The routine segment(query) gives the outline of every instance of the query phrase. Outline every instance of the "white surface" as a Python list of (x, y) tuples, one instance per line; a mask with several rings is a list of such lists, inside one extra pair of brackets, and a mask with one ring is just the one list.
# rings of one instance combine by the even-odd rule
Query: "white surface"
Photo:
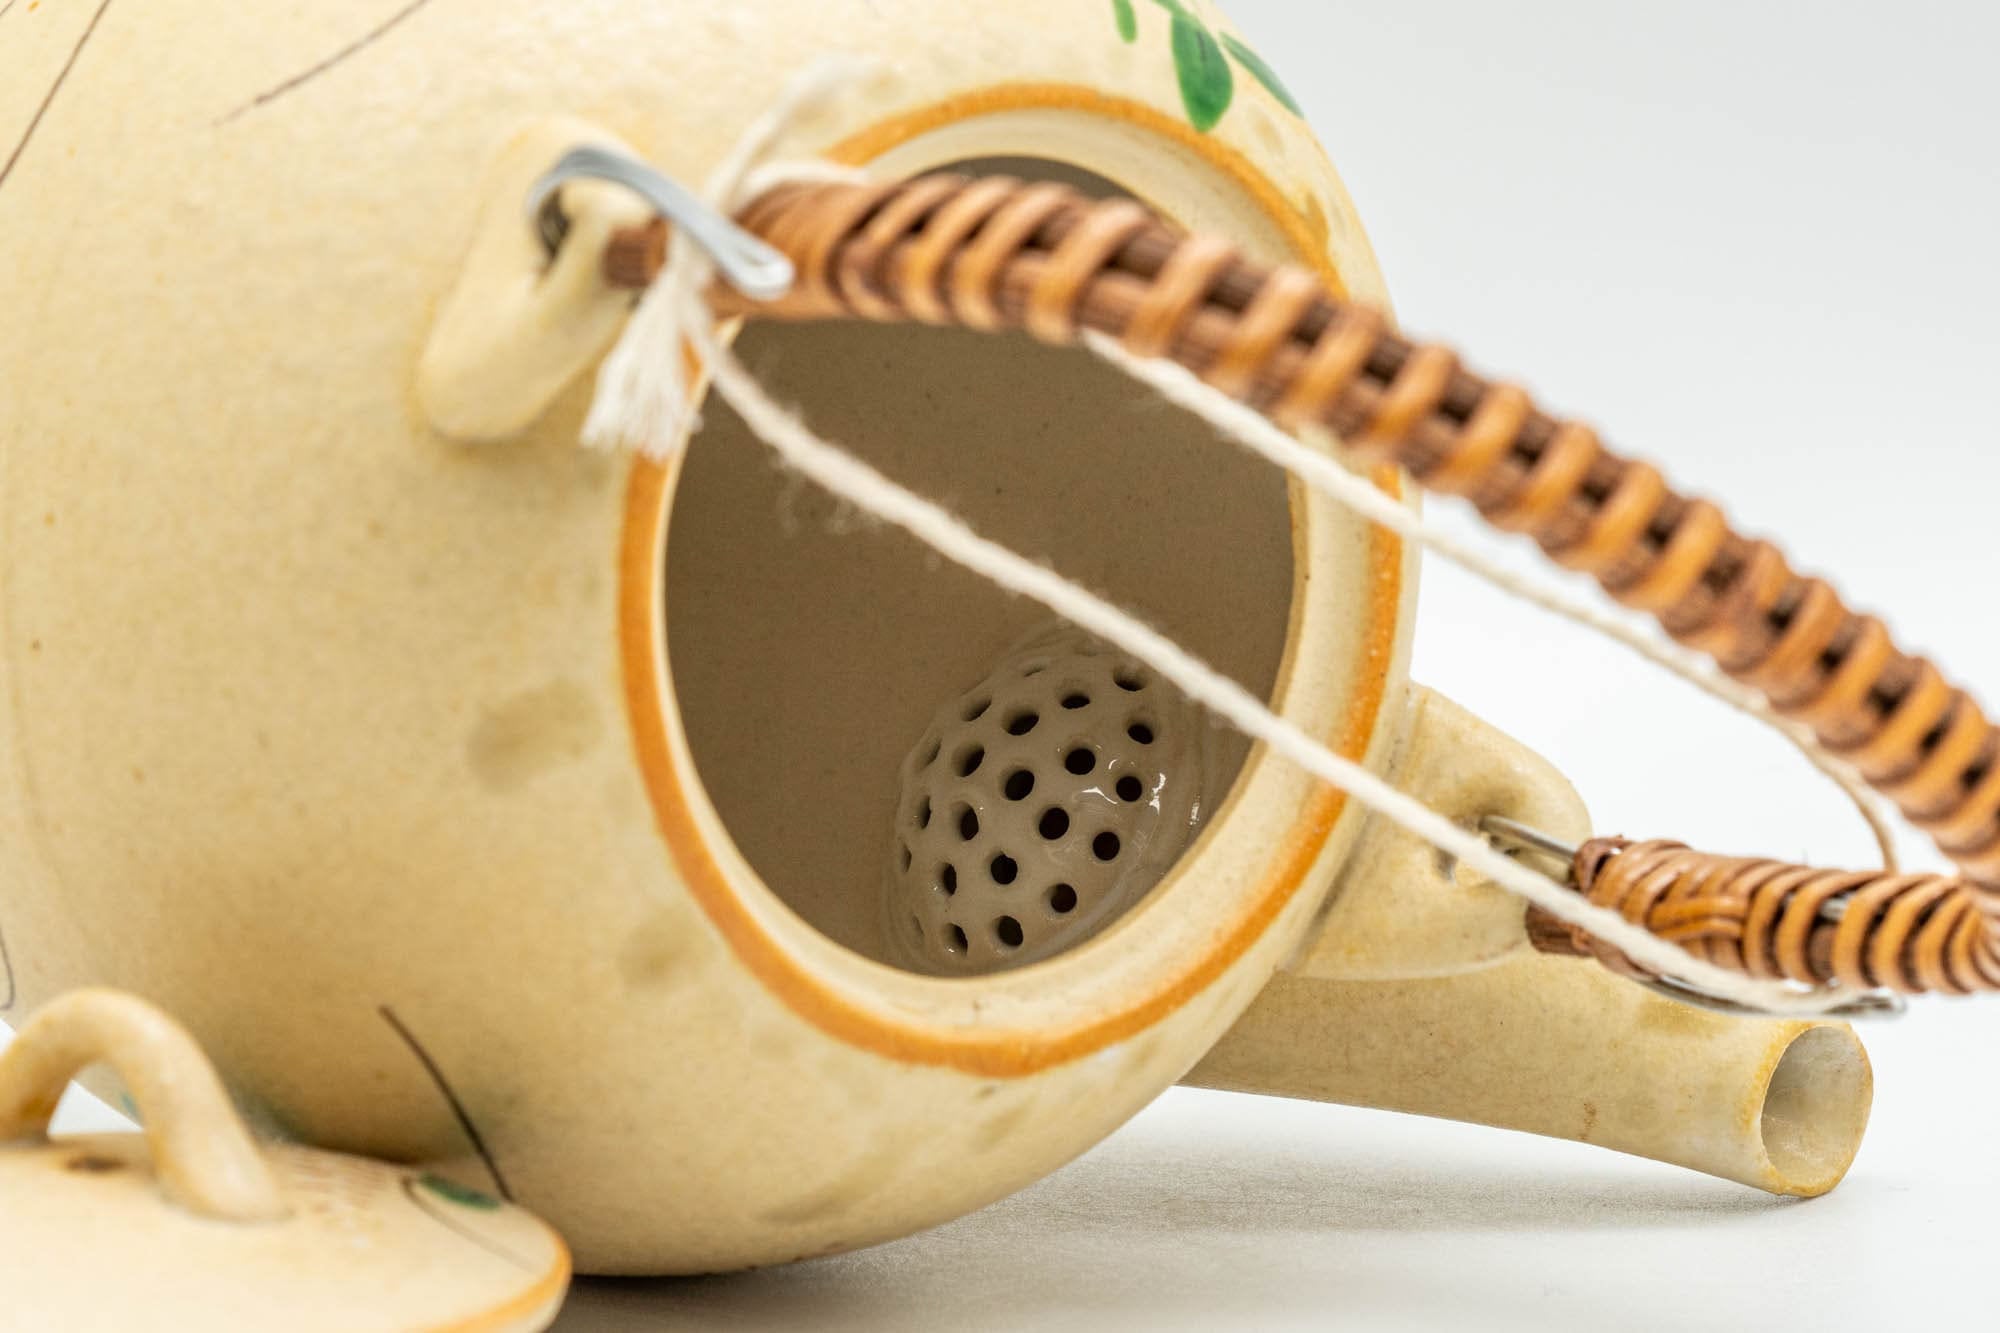
[[(1991, 236), (2000, 207), (2000, 85), (1989, 69), (2000, 21), (1984, 3), (1536, 3), (1235, 0), (1228, 7), (1299, 93), (1359, 200), (1409, 328), (1456, 341), (1479, 367), (1512, 374), (1783, 542), (1958, 675), (2000, 701), (2000, 634), (1989, 611), (1997, 482), (1991, 391), (2000, 285)], [(2000, 1002), (1919, 1005), (1909, 1020), (1868, 1032), (1878, 1077), (1875, 1122), (1853, 1175), (1831, 1198), (1802, 1205), (1576, 1145), (1336, 1108), (1177, 1090), (1084, 1160), (1010, 1201), (930, 1234), (870, 1252), (780, 1270), (684, 1283), (585, 1283), (559, 1327), (572, 1331), (662, 1327), (916, 1329), (1055, 1328), (1690, 1329), (1907, 1327), (1930, 1319), (1994, 1327), (1985, 1266), (1999, 1172), (1986, 1137), (2000, 1103)], [(1606, 830), (1673, 834), (1716, 847), (1860, 863), (1869, 847), (1859, 824), (1784, 746), (1602, 646), (1433, 566), (1426, 573), (1417, 674), (1532, 743), (1575, 777)]]
[[(1916, 1326), (1911, 1315), (1966, 1300), (1966, 1328), (1992, 1328), (1974, 1289), (1991, 1226), (1968, 1215), (1949, 1233), (1950, 1204), (1972, 1185), (1910, 1133), (1869, 1153), (1857, 1175), (1828, 1199), (1803, 1204), (1581, 1145), (1311, 1104), (1176, 1089), (1085, 1159), (1006, 1202), (927, 1235), (841, 1258), (705, 1280), (581, 1283), (557, 1328), (566, 1333), (662, 1328), (877, 1330), (1047, 1329), (1098, 1332), (1132, 1329), (1593, 1330), (1900, 1329)], [(1940, 1116), (1934, 1136), (1970, 1145), (1980, 1115)]]

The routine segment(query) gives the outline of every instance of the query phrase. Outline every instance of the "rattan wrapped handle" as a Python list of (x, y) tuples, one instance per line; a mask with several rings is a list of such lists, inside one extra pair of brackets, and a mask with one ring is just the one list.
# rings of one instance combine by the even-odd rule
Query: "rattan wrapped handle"
[[(1585, 843), (1573, 860), (1572, 880), (1584, 895), (1713, 963), (1756, 977), (1864, 990), (1967, 994), (1995, 988), (1988, 965), (1995, 924), (1980, 909), (1981, 897), (1957, 877), (1935, 874), (1819, 870), (1777, 860), (1711, 855), (1675, 842), (1604, 838)], [(1541, 951), (1594, 957), (1614, 970), (1651, 979), (1614, 950), (1531, 907), (1530, 934)]]
[[(1468, 499), (1496, 527), (1530, 536), (1561, 566), (1589, 573), (1617, 600), (1651, 614), (1674, 638), (1709, 655), (1896, 803), (1963, 870), (1963, 877), (1867, 893), (1865, 876), (1834, 892), (1847, 906), (1835, 935), (1796, 950), (1761, 932), (1795, 895), (1834, 883), (1807, 871), (1760, 881), (1678, 861), (1677, 893), (1652, 896), (1636, 917), (1663, 934), (1683, 933), (1688, 901), (1717, 907), (1699, 937), (1710, 957), (1754, 974), (1951, 993), (2000, 988), (2000, 735), (1975, 701), (1924, 659), (1899, 651), (1878, 619), (1851, 611), (1826, 581), (1795, 572), (1774, 544), (1736, 532), (1716, 504), (1676, 493), (1653, 466), (1609, 451), (1591, 428), (1541, 412), (1522, 389), (1471, 374), (1448, 349), (1402, 337), (1379, 311), (1348, 301), (1305, 268), (1256, 264), (1218, 237), (1180, 234), (1132, 200), (1093, 201), (1057, 184), (933, 175), (895, 184), (783, 184), (752, 201), (737, 220), (791, 258), (799, 278), (787, 297), (758, 303), (718, 287), (718, 309), (770, 318), (910, 321), (1025, 332), (1054, 344), (1099, 331), (1138, 355), (1167, 357), (1284, 425), (1330, 427), (1361, 459), (1398, 464), (1427, 489)], [(615, 234), (603, 261), (610, 282), (641, 288), (659, 271), (666, 232), (661, 222)], [(1642, 873), (1625, 850), (1600, 858), (1580, 886), (1623, 904)], [(1757, 910), (1721, 910), (1741, 897)]]

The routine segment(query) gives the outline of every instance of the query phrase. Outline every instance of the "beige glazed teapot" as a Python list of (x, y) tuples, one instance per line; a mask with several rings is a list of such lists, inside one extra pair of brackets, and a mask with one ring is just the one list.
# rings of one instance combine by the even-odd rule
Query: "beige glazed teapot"
[[(523, 1206), (556, 1228), (586, 1273), (698, 1273), (794, 1260), (904, 1236), (1001, 1198), (1077, 1156), (1176, 1081), (1401, 1109), (1591, 1141), (1794, 1195), (1830, 1190), (1856, 1151), (1871, 1094), (1866, 1056), (1844, 1024), (1719, 1016), (1662, 997), (1588, 960), (1537, 954), (1523, 903), (1193, 707), (1155, 672), (839, 506), (772, 463), (741, 418), (717, 401), (672, 462), (578, 447), (597, 364), (632, 307), (597, 258), (648, 206), (606, 181), (566, 186), (553, 238), (525, 202), (566, 151), (598, 145), (698, 183), (799, 71), (830, 50), (875, 56), (884, 73), (796, 127), (797, 148), (898, 181), (932, 170), (1060, 183), (1315, 272), (1332, 293), (1379, 305), (1386, 293), (1352, 206), (1282, 83), (1209, 4), (1014, 0), (984, 5), (380, 0), (227, 10), (201, 0), (46, 0), (0, 8), (0, 939), (0, 1017), (16, 1024), (76, 986), (128, 990), (184, 1022), (262, 1137), (385, 1160)], [(1577, 796), (1545, 762), (1405, 676), (1418, 566), (1401, 540), (1234, 449), (1093, 356), (1027, 338), (907, 325), (748, 321), (735, 350), (819, 429), (1008, 544), (1142, 614), (1306, 730), (1468, 828), (1497, 815), (1573, 842), (1592, 832)]]

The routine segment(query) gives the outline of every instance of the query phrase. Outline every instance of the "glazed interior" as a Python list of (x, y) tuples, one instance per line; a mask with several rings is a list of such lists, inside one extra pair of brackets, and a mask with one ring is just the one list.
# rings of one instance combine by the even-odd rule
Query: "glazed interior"
[[(894, 931), (916, 923), (884, 911), (900, 840), (902, 766), (939, 714), (1051, 619), (1049, 613), (935, 557), (912, 538), (849, 514), (822, 492), (782, 472), (731, 410), (711, 399), (675, 489), (664, 562), (670, 674), (689, 746), (708, 796), (738, 849), (772, 892), (827, 938), (888, 965), (934, 971)], [(899, 481), (946, 504), (979, 530), (1130, 608), (1263, 697), (1272, 696), (1285, 658), (1295, 587), (1292, 504), (1282, 475), (1215, 440), (1213, 432), (1083, 351), (1047, 348), (1029, 340), (907, 327), (751, 324), (736, 344), (746, 363), (820, 430)], [(1243, 768), (1248, 742), (1202, 721), (1204, 810), (1219, 809)], [(1120, 192), (1107, 179), (1052, 162), (986, 158), (956, 168), (1060, 179), (1102, 195)], [(949, 912), (919, 929), (963, 930), (991, 947), (976, 951), (986, 971), (1010, 965), (1007, 918), (956, 921)], [(1060, 884), (1018, 883), (1028, 933), (1061, 905)], [(985, 851), (954, 873), (988, 875), (995, 858)], [(1108, 914), (1068, 939), (1075, 944), (1112, 924)]]

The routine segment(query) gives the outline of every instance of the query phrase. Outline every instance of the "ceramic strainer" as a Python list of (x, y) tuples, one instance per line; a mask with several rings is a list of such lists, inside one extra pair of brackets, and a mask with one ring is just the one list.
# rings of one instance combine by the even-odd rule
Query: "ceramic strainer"
[(886, 895), (889, 934), (909, 964), (934, 973), (979, 973), (1048, 959), (1106, 927), (1155, 885), (1193, 839), (1204, 811), (1203, 721), (1185, 699), (1154, 674), (1076, 630), (1056, 629), (1041, 633), (1002, 660), (986, 677), (941, 708), (903, 764)]

